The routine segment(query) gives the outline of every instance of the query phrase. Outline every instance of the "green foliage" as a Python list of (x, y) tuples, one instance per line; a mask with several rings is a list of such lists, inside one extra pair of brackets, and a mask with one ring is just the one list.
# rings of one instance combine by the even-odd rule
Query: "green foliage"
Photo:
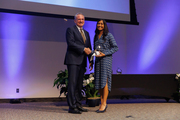
[[(65, 69), (63, 72), (62, 70), (58, 72), (57, 76), (58, 77), (54, 79), (54, 82), (53, 87), (54, 87), (56, 86), (58, 90), (60, 87), (60, 97), (63, 93), (66, 97), (67, 93), (68, 79), (68, 70)], [(95, 85), (94, 80), (85, 86), (83, 86), (83, 90), (85, 91), (86, 95), (87, 98), (92, 97), (99, 97), (98, 92), (99, 91), (95, 89)], [(89, 75), (84, 75), (84, 78), (82, 79), (86, 80), (89, 79)]]
[[(98, 92), (99, 91), (95, 89), (95, 82), (93, 79), (92, 82), (89, 83), (84, 86), (83, 85), (84, 92), (85, 90), (86, 96), (87, 98), (92, 97), (99, 97)], [(83, 77), (85, 78), (83, 79), (87, 80), (89, 77), (90, 79), (89, 75), (87, 75)], [(92, 74), (92, 73), (91, 72), (91, 74)]]
[(67, 95), (67, 91), (68, 81), (68, 71), (65, 69), (63, 72), (62, 70), (58, 72), (57, 76), (58, 77), (54, 79), (54, 82), (53, 87), (57, 86), (57, 90), (58, 89), (60, 88), (60, 97), (63, 92), (65, 96)]

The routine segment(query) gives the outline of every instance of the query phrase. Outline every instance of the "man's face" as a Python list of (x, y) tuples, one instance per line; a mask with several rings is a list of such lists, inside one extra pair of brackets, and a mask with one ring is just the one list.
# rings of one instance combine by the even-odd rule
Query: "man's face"
[(83, 15), (80, 14), (79, 13), (74, 21), (77, 26), (81, 28), (81, 26), (82, 28), (85, 22), (85, 19)]

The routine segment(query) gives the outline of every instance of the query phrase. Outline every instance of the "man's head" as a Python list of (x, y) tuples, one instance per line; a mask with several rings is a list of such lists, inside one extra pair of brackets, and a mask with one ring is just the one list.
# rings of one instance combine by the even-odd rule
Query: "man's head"
[(74, 21), (77, 26), (81, 28), (82, 28), (85, 22), (85, 18), (83, 14), (81, 13), (77, 13), (74, 18)]

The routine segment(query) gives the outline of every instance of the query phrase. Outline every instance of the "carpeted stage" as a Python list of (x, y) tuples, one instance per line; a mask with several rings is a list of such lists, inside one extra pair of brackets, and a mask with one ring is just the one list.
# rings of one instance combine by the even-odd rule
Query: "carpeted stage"
[(153, 75), (112, 75), (112, 90), (109, 96), (107, 101), (108, 105), (107, 111), (104, 113), (98, 113), (94, 112), (98, 109), (98, 106), (94, 107), (88, 107), (85, 100), (82, 101), (84, 107), (88, 109), (90, 112), (85, 112), (79, 115), (73, 114), (68, 114), (68, 106), (65, 98), (61, 99), (57, 98), (39, 99), (41, 98), (35, 99), (20, 99), (21, 103), (17, 103), (11, 104), (9, 99), (0, 99), (0, 120), (180, 120), (180, 115), (179, 113), (180, 109), (179, 98), (175, 97), (174, 94), (178, 90), (179, 86), (174, 74), (162, 75), (157, 74)]
[(94, 111), (98, 109), (98, 106), (94, 107), (87, 107), (87, 105), (85, 105), (85, 99), (83, 102), (83, 106), (89, 110), (89, 112), (85, 112), (79, 115), (73, 114), (69, 114), (68, 111), (68, 107), (66, 101), (54, 102), (24, 102), (19, 104), (1, 103), (0, 104), (0, 120), (179, 120), (180, 118), (180, 113), (179, 115), (180, 108), (180, 104), (176, 102), (173, 100), (169, 100), (169, 102), (165, 102), (167, 101), (163, 99), (133, 99), (129, 98), (131, 99), (123, 99), (125, 100), (117, 99), (108, 99), (108, 107), (106, 112), (104, 113), (99, 114)]

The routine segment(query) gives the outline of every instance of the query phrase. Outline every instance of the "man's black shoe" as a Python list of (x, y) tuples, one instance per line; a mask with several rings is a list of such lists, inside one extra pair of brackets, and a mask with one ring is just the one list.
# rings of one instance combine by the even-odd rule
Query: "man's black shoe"
[(80, 114), (83, 113), (76, 108), (73, 109), (69, 109), (68, 112), (71, 113), (76, 114)]
[(77, 109), (80, 111), (84, 112), (88, 112), (88, 110), (83, 108), (82, 106), (77, 106)]

